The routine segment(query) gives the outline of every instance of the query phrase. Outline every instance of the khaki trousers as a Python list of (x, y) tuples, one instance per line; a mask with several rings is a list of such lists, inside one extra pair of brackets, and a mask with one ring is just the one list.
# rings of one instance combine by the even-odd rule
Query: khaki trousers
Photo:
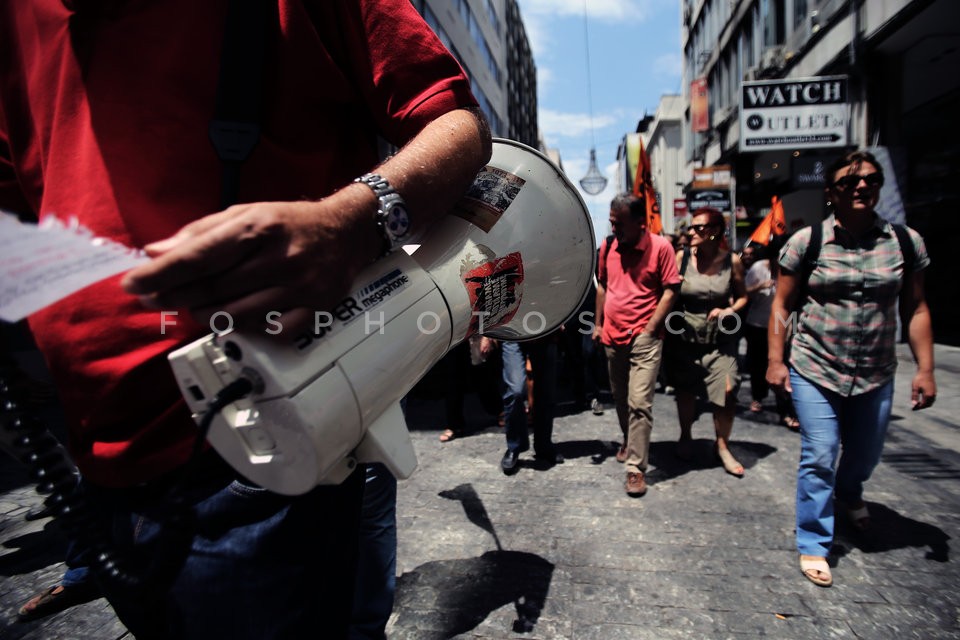
[(642, 332), (627, 345), (605, 345), (611, 390), (627, 452), (625, 464), (627, 472), (645, 472), (648, 465), (649, 446), (653, 423), (652, 408), (662, 353), (662, 339)]

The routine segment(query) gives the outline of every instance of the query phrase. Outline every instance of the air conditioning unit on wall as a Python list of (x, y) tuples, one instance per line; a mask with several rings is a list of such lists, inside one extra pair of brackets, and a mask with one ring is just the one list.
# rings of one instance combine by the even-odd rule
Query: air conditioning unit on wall
[(784, 65), (785, 60), (784, 55), (784, 50), (782, 46), (774, 46), (766, 49), (761, 56), (759, 67), (759, 74), (773, 70), (780, 70)]

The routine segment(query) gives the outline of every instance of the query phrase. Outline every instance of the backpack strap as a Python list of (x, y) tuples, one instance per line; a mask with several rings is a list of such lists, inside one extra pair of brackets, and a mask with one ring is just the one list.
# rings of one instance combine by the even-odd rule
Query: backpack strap
[(822, 223), (818, 222), (810, 225), (811, 233), (809, 242), (803, 257), (798, 276), (798, 287), (797, 308), (801, 307), (807, 295), (809, 279), (817, 264), (821, 250), (823, 234)]
[(904, 262), (903, 275), (905, 281), (912, 273), (916, 258), (916, 253), (914, 245), (910, 237), (908, 229), (903, 225), (893, 223), (892, 227), (899, 243)]
[(222, 165), (220, 207), (225, 208), (236, 202), (239, 185), (240, 166), (247, 159), (259, 140), (263, 107), (263, 79), (268, 37), (268, 27), (271, 23), (270, 4), (263, 0), (229, 0), (222, 49), (214, 115), (209, 126), (209, 136)]
[[(904, 289), (911, 286), (911, 277), (916, 259), (916, 252), (908, 230), (904, 225), (897, 224), (893, 224), (892, 227), (899, 243), (904, 262), (903, 271), (903, 279), (901, 291), (901, 297), (905, 293)], [(904, 309), (901, 303), (900, 307), (901, 319), (901, 329), (900, 342), (908, 342), (909, 338), (909, 319), (903, 315)]]
[[(686, 271), (690, 261), (690, 256), (691, 254), (689, 246), (684, 246), (682, 250), (681, 263), (679, 273), (682, 279), (685, 278)], [(683, 281), (681, 279), (681, 287)]]
[(606, 262), (611, 246), (611, 244), (615, 237), (612, 233), (605, 238), (603, 245), (603, 248), (597, 270), (597, 279), (601, 286), (606, 287), (606, 281), (600, 279), (599, 275), (600, 271), (600, 264), (604, 265), (604, 270), (606, 270)]

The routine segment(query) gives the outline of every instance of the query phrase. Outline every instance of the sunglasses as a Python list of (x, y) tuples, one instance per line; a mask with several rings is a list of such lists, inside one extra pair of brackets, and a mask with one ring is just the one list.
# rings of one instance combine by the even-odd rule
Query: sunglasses
[(854, 189), (860, 184), (861, 180), (866, 183), (868, 188), (877, 188), (883, 185), (883, 176), (877, 172), (865, 175), (847, 175), (836, 180), (832, 185), (840, 191), (845, 191)]
[(712, 225), (706, 224), (698, 224), (696, 225), (690, 225), (688, 228), (689, 231), (695, 233), (699, 235), (703, 235), (706, 230), (711, 228)]

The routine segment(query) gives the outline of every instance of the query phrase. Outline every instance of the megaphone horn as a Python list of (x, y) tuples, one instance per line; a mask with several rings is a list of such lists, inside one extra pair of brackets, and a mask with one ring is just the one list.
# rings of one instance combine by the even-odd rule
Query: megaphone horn
[(399, 401), (445, 353), (474, 333), (509, 340), (529, 340), (558, 328), (581, 306), (594, 272), (595, 244), (592, 222), (581, 197), (564, 175), (542, 154), (515, 141), (495, 139), (491, 160), (450, 215), (428, 232), (420, 245), (388, 255), (363, 271), (354, 282), (351, 295), (330, 313), (319, 313), (314, 327), (286, 342), (270, 336), (234, 332), (211, 334), (171, 353), (169, 359), (185, 400), (199, 423), (207, 409), (206, 399), (239, 377), (256, 378), (256, 392), (226, 407), (214, 420), (207, 438), (222, 457), (242, 475), (277, 494), (301, 494), (317, 485), (342, 482), (358, 462), (382, 461), (397, 477), (407, 478), (416, 466), (416, 457), (399, 406)]

